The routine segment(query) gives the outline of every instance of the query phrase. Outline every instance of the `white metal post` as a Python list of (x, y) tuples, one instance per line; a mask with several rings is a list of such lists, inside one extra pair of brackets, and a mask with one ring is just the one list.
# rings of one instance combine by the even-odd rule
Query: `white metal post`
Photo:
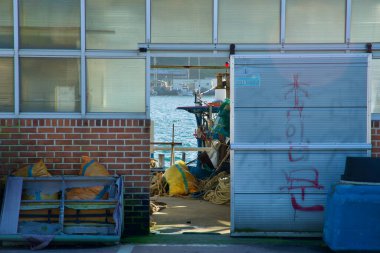
[(146, 54), (146, 93), (145, 97), (146, 101), (145, 100), (146, 108), (146, 118), (150, 119), (150, 78), (151, 59), (150, 53), (148, 51)]
[(235, 130), (234, 116), (235, 108), (234, 109), (235, 101), (234, 81), (235, 69), (235, 56), (231, 56), (230, 61), (230, 126), (230, 182), (230, 234), (233, 234), (235, 231), (235, 189), (234, 185), (235, 169), (236, 169), (234, 163), (235, 152), (232, 147), (231, 144), (234, 144), (235, 138), (234, 130)]
[(371, 93), (373, 83), (372, 82), (373, 79), (372, 74), (372, 58), (371, 54), (368, 54), (368, 58), (367, 75), (367, 123), (367, 143), (370, 147), (367, 152), (367, 154), (370, 158), (372, 152), (371, 135), (371, 106), (372, 102)]
[[(145, 112), (146, 118), (150, 119), (150, 72), (151, 58), (149, 51), (148, 51), (145, 56), (145, 64), (146, 62), (145, 71), (145, 107)], [(146, 38), (145, 40), (148, 45), (151, 43), (151, 0), (146, 0), (146, 23), (145, 27), (146, 31)]]
[(217, 44), (218, 42), (218, 7), (218, 0), (213, 0), (213, 43)]
[(145, 25), (146, 33), (146, 43), (151, 43), (151, 0), (146, 0), (146, 27)]
[(352, 5), (352, 1), (350, 0), (346, 0), (346, 12), (345, 29), (345, 40), (346, 44), (350, 44), (351, 38), (351, 17)]
[(81, 102), (81, 116), (84, 118), (86, 114), (87, 95), (86, 88), (87, 87), (86, 80), (86, 55), (85, 57), (86, 49), (86, 4), (85, 0), (81, 0), (81, 10), (80, 33), (81, 47), (80, 68), (80, 80)]
[(18, 0), (13, 0), (13, 21), (14, 43), (14, 112), (16, 116), (19, 116), (20, 110), (20, 88), (19, 73), (20, 75), (19, 66), (19, 28), (18, 30), (19, 25), (18, 12), (19, 7), (18, 4)]
[(281, 4), (280, 23), (280, 42), (282, 46), (283, 47), (285, 43), (286, 29), (286, 0), (281, 0)]

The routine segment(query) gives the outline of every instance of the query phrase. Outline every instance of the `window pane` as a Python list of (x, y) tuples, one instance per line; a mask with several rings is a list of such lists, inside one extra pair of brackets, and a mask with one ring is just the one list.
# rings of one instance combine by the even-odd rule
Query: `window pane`
[(194, 0), (190, 1), (184, 0), (152, 0), (152, 24), (151, 31), (152, 29), (151, 39), (153, 43), (212, 43), (212, 17), (213, 15), (212, 0)]
[(380, 42), (380, 0), (352, 0), (352, 9), (351, 32), (351, 42)]
[(13, 112), (14, 110), (14, 82), (13, 77), (14, 73), (13, 60), (12, 58), (0, 58), (0, 108), (0, 112)]
[(76, 49), (80, 48), (80, 0), (20, 0), (20, 48), (39, 48), (52, 49)]
[(288, 0), (286, 3), (286, 43), (343, 43), (345, 39), (345, 0)]
[(137, 49), (138, 47), (137, 43), (145, 43), (145, 1), (137, 0), (87, 0), (86, 3), (86, 41), (88, 49)]
[(371, 95), (372, 93), (371, 109), (372, 113), (380, 113), (380, 59), (372, 60), (371, 85), (372, 90)]
[(20, 111), (25, 112), (80, 112), (80, 63), (79, 59), (55, 58), (20, 58), (21, 76), (20, 84), (21, 88)]
[(88, 59), (87, 62), (87, 108), (88, 112), (145, 112), (145, 86), (145, 59)]
[(13, 4), (12, 0), (1, 0), (0, 3), (0, 48), (13, 48)]
[[(152, 57), (151, 62), (151, 78), (150, 91), (152, 95), (193, 95), (194, 90), (199, 90), (202, 92), (212, 89), (212, 85), (216, 86), (216, 77), (217, 73), (226, 73), (225, 62), (229, 60), (228, 57), (182, 57), (178, 58), (160, 57)], [(205, 94), (208, 95), (213, 95), (214, 90)]]
[(279, 43), (280, 27), (280, 0), (242, 0), (238, 1), (234, 0), (219, 0), (219, 16), (218, 39), (219, 43)]
[(167, 66), (213, 66), (224, 67), (225, 63), (225, 62), (229, 61), (229, 57), (153, 57), (151, 58), (152, 66), (155, 68), (159, 68), (160, 65)]

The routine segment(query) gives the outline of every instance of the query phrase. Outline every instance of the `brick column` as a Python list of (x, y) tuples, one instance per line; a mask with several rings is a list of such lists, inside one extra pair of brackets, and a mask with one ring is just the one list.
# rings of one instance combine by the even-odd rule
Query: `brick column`
[(380, 157), (380, 121), (378, 120), (375, 120), (371, 121), (371, 134), (372, 152), (372, 157)]
[(150, 137), (150, 120), (115, 119), (111, 120), (55, 119), (0, 119), (0, 175), (5, 175), (9, 172), (25, 165), (34, 163), (40, 159), (43, 159), (49, 171), (55, 175), (61, 175), (78, 174), (81, 162), (81, 156), (86, 155), (97, 160), (106, 167), (111, 174), (118, 174), (124, 178), (125, 205), (124, 234), (140, 234), (149, 232), (149, 197), (150, 175), (149, 163), (150, 157), (149, 149)]

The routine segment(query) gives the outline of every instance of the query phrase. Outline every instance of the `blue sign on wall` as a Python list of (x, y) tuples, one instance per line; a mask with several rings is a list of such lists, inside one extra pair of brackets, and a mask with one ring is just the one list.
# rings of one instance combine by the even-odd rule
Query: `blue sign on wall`
[(235, 77), (235, 85), (240, 86), (248, 86), (250, 87), (255, 86), (259, 87), (261, 82), (260, 78), (260, 74), (240, 74), (236, 76)]

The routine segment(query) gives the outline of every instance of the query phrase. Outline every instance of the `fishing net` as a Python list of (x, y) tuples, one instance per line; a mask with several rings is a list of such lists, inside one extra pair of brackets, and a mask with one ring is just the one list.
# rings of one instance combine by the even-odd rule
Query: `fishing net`
[[(214, 134), (215, 135), (221, 135), (225, 137), (229, 137), (230, 135), (230, 101), (231, 100), (227, 99), (221, 104), (219, 111), (217, 118), (216, 118), (214, 126), (212, 130)], [(217, 138), (213, 137), (217, 140), (218, 136), (216, 136)]]

